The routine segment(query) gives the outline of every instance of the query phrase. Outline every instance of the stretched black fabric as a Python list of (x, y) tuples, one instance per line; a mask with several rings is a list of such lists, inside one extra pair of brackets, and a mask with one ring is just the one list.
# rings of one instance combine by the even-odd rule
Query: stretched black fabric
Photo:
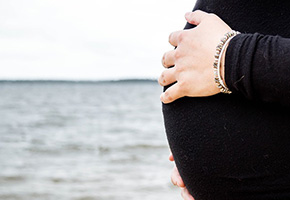
[(226, 57), (226, 81), (231, 90), (236, 93), (240, 93), (249, 99), (267, 102), (274, 102), (290, 106), (290, 39), (284, 38), (280, 36), (267, 36), (256, 33), (254, 34), (242, 34), (233, 39)]
[[(243, 33), (230, 42), (226, 55), (225, 67), (226, 71), (225, 76), (228, 87), (234, 92), (230, 95), (220, 94), (203, 98), (191, 98), (185, 97), (171, 103), (163, 105), (164, 121), (169, 144), (181, 176), (190, 192), (196, 200), (213, 200), (290, 199), (290, 86), (290, 44), (289, 40), (290, 36), (290, 1), (250, 0), (197, 0), (194, 10), (198, 9), (217, 14), (233, 29)], [(193, 28), (193, 25), (187, 24), (186, 29)]]

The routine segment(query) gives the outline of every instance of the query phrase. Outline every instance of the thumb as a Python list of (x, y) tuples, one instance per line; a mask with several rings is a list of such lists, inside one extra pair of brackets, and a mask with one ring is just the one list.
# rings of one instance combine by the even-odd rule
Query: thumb
[(195, 25), (199, 25), (209, 14), (205, 12), (200, 10), (197, 10), (193, 12), (189, 12), (185, 14), (185, 17), (188, 23)]

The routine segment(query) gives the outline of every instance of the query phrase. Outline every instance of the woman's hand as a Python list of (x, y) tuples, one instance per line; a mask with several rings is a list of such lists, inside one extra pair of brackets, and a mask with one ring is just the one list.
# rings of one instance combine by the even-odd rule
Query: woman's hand
[[(185, 185), (182, 179), (176, 166), (174, 166), (171, 176), (171, 182), (175, 185), (181, 188), (181, 196), (182, 196), (184, 200), (194, 200), (194, 199), (190, 194), (186, 187), (185, 186)], [(169, 159), (170, 161), (174, 161), (173, 155), (171, 154), (170, 153)]]
[(213, 71), (214, 56), (216, 51), (216, 47), (225, 33), (231, 31), (231, 28), (216, 15), (197, 10), (186, 14), (185, 19), (191, 24), (198, 25), (192, 29), (173, 32), (169, 38), (169, 43), (177, 48), (164, 54), (162, 61), (163, 67), (168, 68), (161, 75), (159, 79), (159, 85), (164, 86), (177, 82), (171, 86), (163, 93), (162, 93), (160, 98), (163, 103), (169, 103), (184, 96), (195, 97), (202, 97), (214, 95), (220, 92), (214, 80), (214, 69)]

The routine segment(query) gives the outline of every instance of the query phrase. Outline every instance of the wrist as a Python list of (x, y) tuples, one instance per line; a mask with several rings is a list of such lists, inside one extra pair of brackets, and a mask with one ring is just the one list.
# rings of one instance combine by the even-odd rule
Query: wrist
[(214, 80), (220, 90), (220, 92), (228, 94), (231, 94), (231, 92), (227, 86), (226, 87), (224, 79), (225, 73), (224, 74), (225, 53), (226, 47), (227, 47), (231, 39), (236, 36), (239, 32), (232, 30), (231, 31), (225, 34), (216, 48), (215, 61), (213, 65), (214, 67), (214, 72), (215, 76)]

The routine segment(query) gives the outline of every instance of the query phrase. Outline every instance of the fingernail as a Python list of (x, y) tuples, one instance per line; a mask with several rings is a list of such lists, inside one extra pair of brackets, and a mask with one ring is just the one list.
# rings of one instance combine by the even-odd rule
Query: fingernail
[(178, 183), (177, 183), (177, 186), (181, 188), (186, 188), (180, 185), (182, 184)]

